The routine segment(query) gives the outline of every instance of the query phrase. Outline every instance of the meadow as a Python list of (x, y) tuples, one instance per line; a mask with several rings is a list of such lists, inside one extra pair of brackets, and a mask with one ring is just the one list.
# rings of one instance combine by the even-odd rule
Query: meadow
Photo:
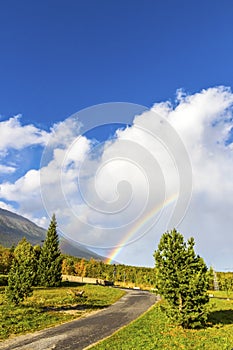
[(211, 310), (206, 328), (195, 330), (189, 330), (173, 325), (165, 315), (162, 309), (163, 302), (158, 303), (138, 319), (127, 326), (120, 330), (110, 337), (94, 346), (91, 347), (92, 350), (135, 350), (139, 349), (148, 350), (156, 349), (161, 350), (181, 349), (190, 350), (229, 350), (233, 349), (233, 300), (227, 300), (226, 297), (233, 298), (233, 291), (228, 296), (226, 292), (213, 292), (214, 297), (210, 299)]
[[(92, 285), (83, 285), (65, 282), (60, 288), (34, 288), (33, 295), (23, 302), (21, 305), (15, 306), (7, 304), (5, 298), (5, 287), (0, 287), (0, 339), (2, 340), (14, 336), (43, 329), (63, 323), (80, 317), (95, 310), (98, 310), (107, 307), (119, 299), (125, 292), (121, 290), (107, 287)], [(76, 296), (72, 291), (81, 291), (82, 289), (84, 293), (82, 297)]]
[[(209, 292), (214, 296), (210, 298), (211, 310), (206, 328), (195, 330), (188, 330), (172, 324), (166, 316), (163, 310), (163, 301), (159, 302), (143, 315), (111, 336), (92, 347), (93, 350), (105, 350), (109, 349), (118, 350), (150, 350), (154, 349), (163, 350), (177, 349), (194, 350), (229, 350), (233, 349), (233, 292), (217, 291), (219, 292)], [(27, 299), (19, 306), (13, 306), (6, 303), (4, 291), (6, 287), (0, 287), (0, 339), (3, 340), (14, 336), (48, 328), (81, 317), (87, 313), (107, 307), (119, 299), (125, 292), (119, 289), (94, 285), (81, 285), (76, 283), (64, 282), (60, 288), (34, 288), (32, 296)], [(77, 292), (83, 290), (84, 294), (80, 297), (75, 295), (74, 291)]]

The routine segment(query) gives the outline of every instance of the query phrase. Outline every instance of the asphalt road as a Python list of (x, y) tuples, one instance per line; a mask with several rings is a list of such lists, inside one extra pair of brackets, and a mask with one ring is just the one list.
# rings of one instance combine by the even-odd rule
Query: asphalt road
[(122, 298), (108, 308), (82, 318), (45, 330), (34, 333), (21, 336), (0, 343), (0, 349), (3, 350), (66, 350), (75, 350), (84, 349), (94, 343), (110, 335), (120, 328), (138, 317), (154, 304), (156, 301), (156, 296), (148, 292), (139, 290), (129, 290)]

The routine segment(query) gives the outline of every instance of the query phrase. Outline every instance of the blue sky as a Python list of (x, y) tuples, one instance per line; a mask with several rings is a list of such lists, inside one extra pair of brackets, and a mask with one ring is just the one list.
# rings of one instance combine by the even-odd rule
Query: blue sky
[(70, 115), (83, 108), (96, 104), (113, 101), (125, 101), (150, 106), (156, 101), (161, 101), (168, 98), (173, 99), (177, 88), (181, 87), (192, 93), (204, 88), (221, 84), (232, 87), (233, 71), (233, 42), (232, 38), (233, 26), (232, 18), (233, 6), (232, 1), (179, 1), (168, 0), (160, 1), (111, 1), (107, 0), (93, 1), (24, 1), (1, 1), (0, 23), (1, 61), (0, 70), (1, 92), (0, 99), (2, 116), (7, 116), (22, 113), (24, 122), (31, 121), (47, 126)]
[[(190, 157), (193, 169), (193, 194), (189, 210), (181, 225), (182, 233), (195, 236), (198, 251), (212, 264), (221, 269), (233, 268), (231, 261), (233, 237), (231, 233), (232, 219), (227, 213), (233, 204), (228, 197), (233, 187), (231, 178), (232, 166), (233, 95), (231, 90), (233, 86), (233, 2), (229, 0), (183, 1), (179, 0), (137, 1), (72, 1), (49, 0), (45, 1), (1, 1), (0, 9), (0, 205), (26, 216), (41, 225), (48, 225), (48, 217), (39, 199), (41, 187), (39, 169), (43, 168), (45, 174), (54, 175), (58, 169), (64, 178), (64, 188), (61, 192), (69, 194), (78, 186), (73, 174), (83, 170), (83, 179), (88, 179), (87, 183), (82, 182), (88, 199), (91, 200), (88, 188), (92, 188), (93, 174), (99, 164), (103, 169), (112, 157), (123, 157), (119, 143), (140, 140), (142, 147), (152, 147), (155, 155), (159, 146), (152, 145), (145, 135), (138, 133), (138, 127), (144, 124), (149, 131), (154, 130), (155, 123), (149, 115), (142, 113), (146, 108), (169, 121), (183, 141)], [(163, 216), (160, 223), (156, 228), (156, 238), (152, 231), (143, 239), (122, 249), (118, 249), (115, 259), (126, 263), (152, 266), (154, 249), (160, 235), (166, 227), (167, 218)], [(132, 188), (144, 189), (145, 183), (140, 174), (120, 161), (106, 170), (115, 187), (120, 178), (126, 179), (125, 173), (132, 175)], [(80, 218), (90, 218), (96, 225), (104, 222), (109, 225), (108, 220), (87, 211), (84, 207), (85, 202), (78, 190), (76, 198), (70, 196), (68, 201), (80, 209)], [(173, 183), (168, 175), (171, 165), (165, 155), (162, 163), (171, 198), (178, 190), (177, 181)], [(103, 200), (112, 201), (108, 179), (100, 172), (99, 184), (107, 189), (105, 193), (101, 188), (98, 193)], [(80, 223), (80, 229), (93, 239), (97, 237), (101, 243), (98, 252), (113, 255), (112, 249), (100, 251), (107, 234), (99, 237), (97, 231), (84, 230), (84, 223)], [(137, 203), (126, 216), (143, 209), (139, 205), (144, 198), (143, 191), (137, 189), (135, 196)], [(97, 125), (111, 122), (109, 126), (89, 130), (90, 126), (95, 127), (91, 114), (96, 115)], [(117, 118), (118, 107), (103, 105), (112, 102), (126, 102), (119, 109), (123, 114)], [(80, 140), (80, 144), (75, 144), (82, 128), (81, 120), (88, 131)], [(113, 221), (116, 226), (126, 224), (122, 215), (122, 221), (116, 216)], [(105, 144), (104, 140), (112, 137), (119, 124), (120, 127), (113, 141)], [(46, 180), (42, 187), (42, 193), (50, 194)], [(76, 114), (83, 109), (102, 104), (99, 110), (95, 108)], [(132, 144), (125, 147), (126, 153), (135, 148)], [(115, 110), (112, 119), (108, 114), (111, 108)], [(97, 139), (101, 144), (90, 142), (91, 137)], [(47, 212), (55, 210), (48, 202)], [(73, 216), (69, 223), (71, 230), (74, 225)], [(78, 150), (77, 159), (73, 159), (73, 152)], [(60, 224), (67, 225), (67, 215)], [(147, 168), (146, 157), (141, 155), (145, 163), (145, 173)], [(108, 243), (116, 244), (117, 240), (110, 239)], [(47, 155), (41, 163), (42, 152)], [(65, 212), (61, 202), (60, 214)], [(81, 242), (92, 245), (82, 237)], [(212, 245), (208, 249), (210, 233)], [(125, 236), (116, 236), (121, 242)], [(138, 240), (139, 231), (134, 235)], [(142, 116), (134, 119), (140, 112)], [(123, 188), (126, 195), (128, 189)]]

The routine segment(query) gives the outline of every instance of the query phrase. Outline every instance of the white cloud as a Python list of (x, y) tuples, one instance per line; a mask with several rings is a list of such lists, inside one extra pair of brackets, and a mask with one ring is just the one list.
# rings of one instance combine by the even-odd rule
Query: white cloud
[(8, 149), (12, 148), (18, 150), (22, 149), (28, 146), (42, 144), (40, 145), (45, 145), (48, 139), (48, 134), (46, 131), (38, 129), (38, 128), (31, 124), (25, 125), (20, 124), (20, 116), (14, 116), (5, 121), (0, 121), (0, 153), (5, 154)]
[(70, 146), (71, 144), (80, 134), (81, 123), (80, 122), (77, 117), (72, 117), (68, 118), (64, 121), (54, 124), (53, 128), (52, 128), (49, 140), (49, 144), (54, 147), (59, 147), (63, 146), (66, 148)]
[(233, 164), (232, 143), (225, 145), (230, 135), (229, 133), (233, 125), (233, 94), (229, 88), (217, 87), (201, 91), (202, 92), (189, 96), (183, 95), (177, 107), (163, 108), (164, 104), (157, 104), (152, 108), (156, 111), (163, 109), (164, 113), (182, 138), (188, 150), (192, 162), (193, 174), (193, 194), (191, 204), (188, 212), (180, 228), (188, 235), (194, 235), (197, 241), (198, 249), (207, 259), (209, 263), (215, 264), (221, 268), (229, 266), (233, 269), (233, 264), (230, 265), (231, 258), (231, 249), (233, 242), (232, 228), (233, 220), (230, 213), (233, 206), (233, 182), (231, 174), (233, 173)]
[(11, 166), (0, 164), (0, 173), (9, 174), (11, 174), (15, 172), (16, 168)]
[[(138, 225), (145, 205), (148, 213), (155, 205), (155, 197), (161, 203), (162, 193), (164, 179), (166, 199), (179, 192), (180, 180), (176, 162), (179, 155), (179, 148), (174, 151), (172, 141), (168, 148), (161, 141), (162, 136), (161, 121), (155, 114), (165, 118), (175, 129), (186, 146), (192, 163), (193, 179), (193, 195), (189, 210), (179, 228), (187, 237), (194, 234), (198, 250), (208, 261), (221, 269), (230, 264), (232, 254), (231, 249), (233, 242), (232, 229), (233, 219), (230, 211), (233, 206), (233, 182), (232, 178), (233, 164), (232, 143), (229, 139), (230, 131), (233, 126), (233, 95), (229, 88), (222, 87), (214, 87), (192, 95), (187, 95), (182, 91), (178, 91), (176, 104), (167, 101), (155, 104), (151, 110), (135, 117), (132, 127), (117, 132), (117, 138), (102, 145), (93, 145), (84, 136), (80, 137), (80, 122), (73, 117), (54, 126), (51, 139), (42, 163), (42, 190), (49, 213), (56, 212), (64, 232), (77, 240), (105, 246), (120, 240), (121, 242), (133, 227), (136, 235), (129, 238), (138, 238), (141, 229), (145, 229), (142, 223), (136, 227), (126, 225), (132, 219), (139, 218)], [(1, 199), (18, 202), (20, 212), (35, 220), (44, 227), (47, 223), (40, 196), (41, 183), (39, 171), (32, 169), (12, 184), (6, 181), (1, 186)], [(169, 205), (160, 221), (151, 232), (142, 239), (122, 249), (119, 258), (127, 263), (137, 264), (139, 260), (146, 265), (153, 265), (153, 252), (166, 224), (174, 205)], [(21, 140), (17, 147), (25, 147), (31, 142), (44, 142), (48, 134), (38, 131), (29, 132), (28, 142)], [(22, 128), (17, 118), (9, 123), (9, 129)], [(112, 226), (117, 229), (110, 231), (97, 228)], [(1, 143), (7, 147), (14, 147), (5, 139)], [(104, 215), (99, 209), (116, 212)], [(142, 127), (152, 131), (152, 135), (142, 130)], [(89, 222), (89, 228), (84, 224)]]
[[(45, 217), (46, 212), (41, 197), (41, 188), (47, 195), (52, 206), (51, 210), (55, 212), (57, 210), (57, 206), (61, 206), (61, 213), (63, 209), (60, 202), (62, 194), (60, 190), (61, 170), (64, 166), (65, 177), (63, 183), (63, 187), (65, 191), (72, 192), (76, 188), (74, 182), (76, 178), (76, 171), (79, 164), (88, 151), (90, 141), (84, 137), (80, 137), (70, 150), (69, 148), (78, 136), (79, 132), (79, 122), (68, 117), (68, 119), (54, 126), (51, 132), (50, 144), (45, 148), (43, 161), (40, 170), (32, 169), (28, 170), (24, 175), (18, 178), (15, 182), (3, 181), (0, 187), (0, 198), (10, 201), (19, 203), (18, 213), (27, 217), (43, 227), (47, 225), (48, 221)], [(30, 145), (29, 138), (27, 143), (19, 142), (22, 148)], [(3, 170), (10, 172), (10, 166), (9, 170), (5, 165), (1, 165)], [(52, 155), (48, 160), (46, 152), (50, 153), (52, 147)], [(21, 133), (24, 129), (16, 121)], [(11, 147), (20, 147), (12, 144)], [(45, 138), (48, 140), (48, 133)], [(32, 142), (36, 141), (32, 137)], [(54, 130), (58, 130), (56, 134)], [(43, 185), (41, 185), (41, 180)]]
[[(232, 140), (229, 140), (230, 131), (233, 126), (233, 94), (229, 88), (218, 87), (208, 89), (192, 95), (178, 94), (178, 104), (173, 106), (169, 101), (153, 105), (152, 111), (166, 118), (180, 135), (188, 151), (192, 163), (193, 177), (193, 191), (192, 200), (188, 212), (179, 228), (187, 237), (193, 235), (197, 242), (197, 248), (210, 264), (215, 264), (220, 270), (230, 266), (233, 270), (232, 259), (232, 248), (233, 241), (232, 228), (233, 222), (231, 211), (233, 204), (233, 182), (232, 178), (233, 168)], [(101, 160), (105, 160), (107, 153), (111, 153), (112, 158), (120, 154), (120, 148), (117, 144), (125, 138), (143, 146), (152, 153), (164, 170), (166, 183), (171, 185), (170, 190), (175, 189), (178, 183), (171, 181), (175, 172), (170, 172), (172, 166), (161, 147), (155, 145), (154, 140), (140, 132), (135, 126), (144, 125), (153, 128), (156, 122), (154, 113), (146, 112), (136, 117), (132, 128), (118, 132), (118, 139), (105, 149)], [(135, 264), (139, 261), (146, 261), (150, 264), (154, 264), (151, 250), (155, 245), (157, 238), (162, 232), (162, 225), (157, 225), (154, 230), (154, 234), (149, 234), (139, 241), (121, 250), (119, 258)], [(116, 163), (109, 167), (105, 178), (101, 178), (101, 188), (106, 183), (107, 178), (116, 177), (122, 172), (130, 176), (130, 167), (125, 164), (125, 169)], [(111, 182), (105, 186), (106, 192), (110, 194)], [(147, 165), (144, 159), (144, 170)], [(140, 180), (137, 185), (140, 187)], [(143, 245), (144, 249), (140, 250)]]
[(25, 175), (17, 180), (13, 183), (7, 182), (3, 182), (0, 186), (0, 198), (4, 199), (7, 201), (14, 202), (18, 203), (18, 213), (25, 216), (30, 219), (34, 217), (35, 219), (39, 213), (43, 213), (38, 215), (44, 215), (43, 204), (41, 199), (40, 190), (40, 174), (38, 170), (31, 169), (33, 170), (28, 171)]
[(13, 206), (2, 201), (0, 201), (0, 208), (14, 212), (16, 212), (16, 210)]

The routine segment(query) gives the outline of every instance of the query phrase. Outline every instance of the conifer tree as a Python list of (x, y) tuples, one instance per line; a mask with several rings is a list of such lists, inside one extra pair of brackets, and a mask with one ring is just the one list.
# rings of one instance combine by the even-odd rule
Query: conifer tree
[(195, 328), (204, 324), (207, 318), (208, 312), (208, 303), (209, 299), (207, 292), (209, 280), (207, 267), (202, 258), (195, 254), (194, 249), (194, 239), (190, 238), (186, 244), (182, 235), (175, 230), (165, 233), (162, 236), (157, 250), (154, 255), (155, 259), (156, 275), (156, 286), (159, 292), (167, 302), (166, 310), (168, 315), (185, 328)]
[(59, 238), (57, 232), (57, 224), (56, 219), (54, 213), (53, 215), (47, 233), (47, 235), (40, 253), (39, 261), (38, 274), (37, 278), (40, 285), (50, 287), (59, 286), (61, 282), (62, 266), (62, 260), (61, 253), (59, 247)]
[(17, 305), (24, 300), (28, 296), (32, 295), (32, 286), (34, 282), (36, 274), (36, 257), (32, 246), (24, 237), (19, 243), (16, 248), (14, 252), (14, 257), (8, 277), (8, 285), (6, 288), (6, 296), (8, 301)]

